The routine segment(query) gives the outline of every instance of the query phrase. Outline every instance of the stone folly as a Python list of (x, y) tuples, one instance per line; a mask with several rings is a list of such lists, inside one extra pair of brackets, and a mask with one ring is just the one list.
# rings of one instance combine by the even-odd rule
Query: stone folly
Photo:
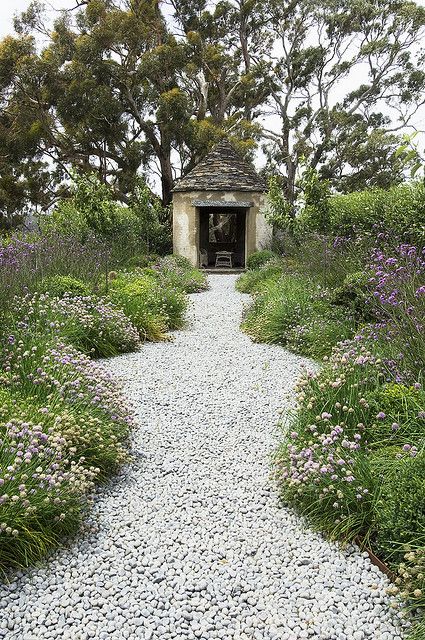
[(244, 268), (248, 256), (268, 243), (271, 237), (271, 229), (264, 217), (266, 183), (255, 171), (253, 167), (239, 156), (229, 141), (223, 140), (186, 176), (177, 182), (173, 190), (173, 249), (175, 254), (187, 257), (194, 266), (214, 267), (217, 263), (217, 253), (228, 257), (228, 266)]

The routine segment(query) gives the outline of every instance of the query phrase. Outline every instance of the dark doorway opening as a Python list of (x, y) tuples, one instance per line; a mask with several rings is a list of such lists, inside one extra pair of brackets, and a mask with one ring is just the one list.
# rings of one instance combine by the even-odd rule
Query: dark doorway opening
[(238, 268), (245, 268), (245, 251), (246, 209), (240, 209), (213, 207), (202, 207), (199, 214), (200, 218), (199, 237), (199, 248), (202, 264), (202, 256), (207, 255), (208, 267), (214, 267), (216, 263), (217, 252), (221, 252), (226, 251), (231, 253), (231, 258), (232, 266)]

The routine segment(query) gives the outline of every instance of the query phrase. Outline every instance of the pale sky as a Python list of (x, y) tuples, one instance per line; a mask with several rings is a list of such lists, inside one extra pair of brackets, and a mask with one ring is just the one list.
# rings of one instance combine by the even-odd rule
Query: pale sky
[[(13, 21), (14, 15), (26, 10), (30, 3), (30, 0), (0, 0), (0, 38), (3, 38), (4, 36), (13, 32)], [(77, 3), (73, 0), (51, 0), (51, 2), (43, 2), (51, 14), (52, 18), (54, 17), (55, 11), (65, 8), (73, 8)]]

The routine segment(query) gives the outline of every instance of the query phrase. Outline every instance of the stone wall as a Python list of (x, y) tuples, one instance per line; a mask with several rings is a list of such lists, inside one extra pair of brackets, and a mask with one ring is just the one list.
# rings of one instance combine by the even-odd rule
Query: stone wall
[(267, 244), (271, 236), (271, 229), (264, 217), (265, 201), (265, 194), (257, 192), (227, 191), (200, 191), (182, 192), (178, 191), (173, 194), (173, 250), (175, 254), (183, 256), (189, 259), (193, 265), (198, 265), (199, 227), (199, 207), (193, 205), (194, 201), (211, 202), (237, 202), (251, 203), (247, 212), (246, 223), (246, 258), (252, 253)]

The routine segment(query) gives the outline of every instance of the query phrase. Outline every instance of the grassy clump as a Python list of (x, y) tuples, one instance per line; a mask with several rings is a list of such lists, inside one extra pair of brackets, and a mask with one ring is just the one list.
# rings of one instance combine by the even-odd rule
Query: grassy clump
[(179, 289), (189, 294), (203, 291), (208, 288), (206, 274), (191, 265), (189, 261), (183, 257), (171, 255), (160, 259), (157, 263), (157, 272), (160, 282), (167, 287)]
[(94, 296), (72, 296), (66, 293), (62, 298), (52, 297), (46, 293), (36, 294), (16, 300), (11, 312), (11, 316), (16, 322), (23, 323), (33, 336), (46, 337), (50, 336), (74, 346), (81, 351), (94, 357), (110, 357), (118, 354), (137, 350), (140, 345), (139, 334), (123, 311), (107, 300)]
[(246, 262), (246, 266), (248, 270), (254, 270), (258, 269), (276, 257), (276, 254), (270, 250), (265, 249), (263, 250), (256, 251), (249, 255)]
[(245, 274), (241, 289), (249, 285), (251, 291), (257, 291), (252, 306), (246, 311), (242, 327), (255, 341), (284, 345), (303, 355), (320, 358), (327, 354), (335, 343), (352, 335), (354, 323), (350, 313), (335, 307), (328, 300), (327, 291), (318, 285), (314, 285), (309, 278), (294, 274), (279, 273), (276, 267), (272, 266), (254, 273), (260, 274), (260, 278), (251, 278)]
[(15, 333), (2, 350), (3, 373), (0, 383), (0, 463), (1, 469), (0, 528), (0, 565), (2, 569), (11, 564), (22, 566), (36, 561), (53, 545), (57, 544), (63, 536), (75, 533), (89, 504), (94, 482), (105, 478), (125, 460), (125, 444), (131, 422), (130, 414), (113, 380), (97, 365), (72, 347), (62, 343), (48, 343), (42, 337), (38, 340), (28, 334)]
[(152, 270), (137, 270), (121, 273), (110, 283), (109, 297), (114, 304), (121, 308), (137, 329), (142, 340), (152, 341), (167, 339), (167, 329), (180, 329), (183, 325), (188, 303), (187, 297), (182, 290), (169, 285)]
[(267, 287), (273, 282), (277, 281), (281, 278), (284, 267), (281, 260), (275, 259), (254, 270), (250, 270), (240, 276), (236, 283), (236, 289), (241, 292), (255, 294), (261, 292), (263, 286)]

